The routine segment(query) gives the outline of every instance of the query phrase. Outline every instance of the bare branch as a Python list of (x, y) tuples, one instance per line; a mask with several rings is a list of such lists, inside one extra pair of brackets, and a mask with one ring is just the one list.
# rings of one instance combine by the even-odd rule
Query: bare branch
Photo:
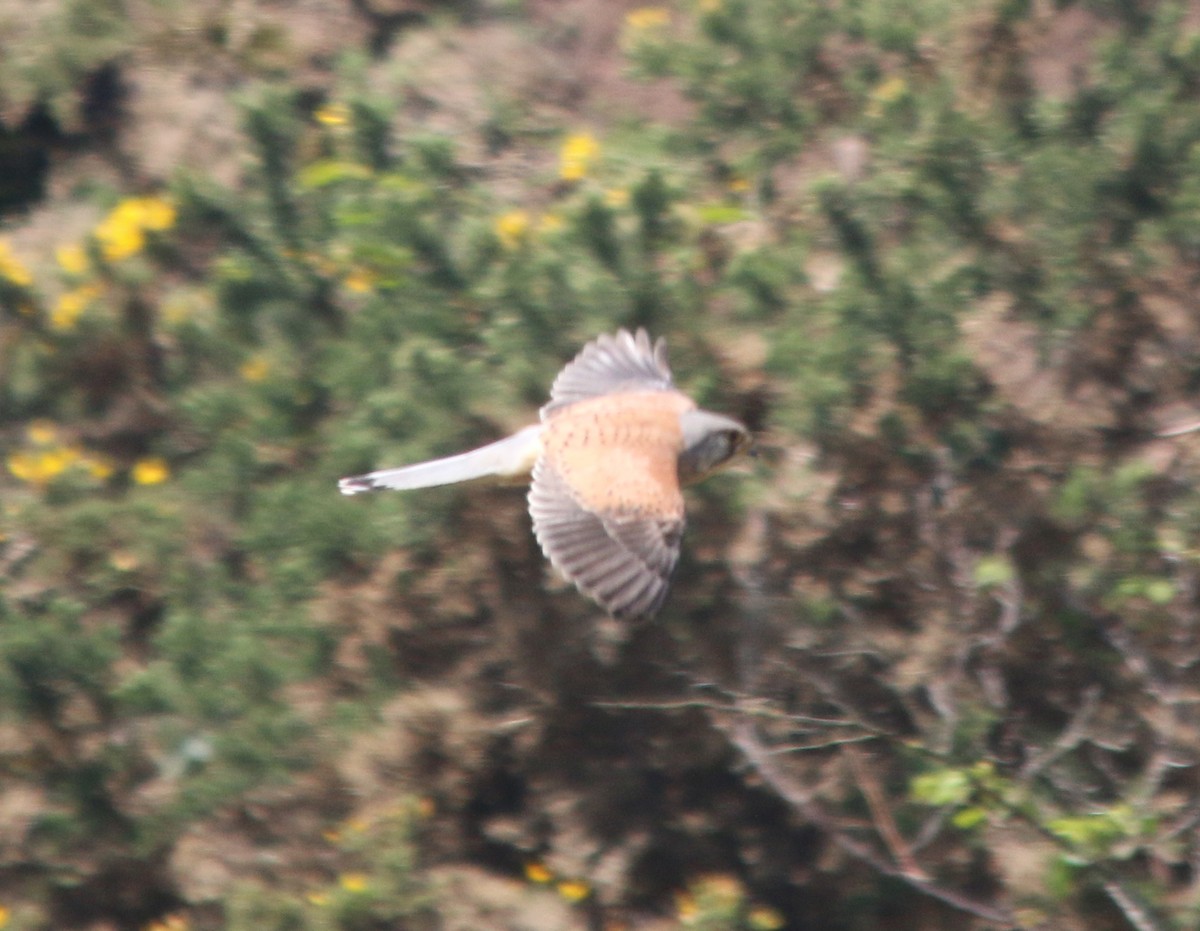
[(1052, 744), (1030, 758), (1020, 772), (1019, 781), (1026, 785), (1048, 766), (1060, 757), (1076, 748), (1088, 735), (1091, 720), (1098, 706), (1100, 695), (1099, 686), (1092, 686), (1084, 691), (1082, 702), (1078, 710), (1073, 714), (1066, 727)]
[(877, 832), (883, 839), (902, 871), (907, 875), (928, 882), (928, 875), (917, 863), (908, 844), (903, 837), (891, 814), (891, 810), (879, 784), (856, 748), (847, 746), (842, 753), (848, 761), (859, 788), (868, 803)]
[(834, 747), (867, 742), (879, 739), (877, 735), (867, 734), (863, 735), (832, 739), (818, 743), (783, 745), (768, 748), (771, 754), (779, 756), (795, 753), (826, 749)]
[(1143, 905), (1137, 901), (1121, 880), (1114, 878), (1105, 878), (1102, 882), (1102, 886), (1109, 897), (1116, 904), (1135, 931), (1165, 931), (1165, 929)]
[(1005, 928), (1018, 928), (1018, 923), (1008, 910), (977, 901), (935, 884), (924, 878), (912, 875), (886, 861), (867, 845), (846, 834), (840, 827), (813, 799), (812, 794), (781, 770), (767, 748), (759, 740), (749, 720), (739, 719), (728, 725), (715, 722), (727, 735), (733, 745), (739, 749), (753, 769), (778, 796), (790, 805), (807, 821), (825, 832), (836, 845), (848, 855), (870, 866), (879, 873), (896, 879), (916, 890), (963, 912)]
[(786, 712), (771, 708), (761, 701), (753, 700), (739, 700), (733, 704), (697, 699), (684, 699), (675, 701), (594, 701), (589, 703), (592, 707), (615, 710), (644, 710), (677, 711), (699, 709), (716, 712), (777, 720), (795, 724), (806, 724), (824, 727), (861, 727), (858, 721), (814, 717)]

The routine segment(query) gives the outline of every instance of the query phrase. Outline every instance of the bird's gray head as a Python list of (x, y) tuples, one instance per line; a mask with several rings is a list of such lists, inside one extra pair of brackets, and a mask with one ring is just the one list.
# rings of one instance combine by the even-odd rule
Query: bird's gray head
[(698, 480), (728, 463), (750, 448), (752, 438), (745, 426), (732, 418), (702, 410), (689, 410), (680, 415), (683, 438), (683, 448), (678, 461), (678, 473), (682, 485)]

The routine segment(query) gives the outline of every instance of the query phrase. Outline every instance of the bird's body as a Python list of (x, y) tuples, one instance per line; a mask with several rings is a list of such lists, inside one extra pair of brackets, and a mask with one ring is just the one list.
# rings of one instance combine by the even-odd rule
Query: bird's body
[(615, 617), (649, 616), (661, 606), (677, 558), (685, 517), (681, 485), (698, 479), (732, 460), (749, 445), (749, 433), (738, 421), (698, 409), (692, 400), (674, 388), (662, 339), (652, 345), (644, 329), (633, 335), (623, 330), (590, 342), (554, 381), (550, 402), (541, 410), (541, 422), (482, 448), (443, 459), (341, 479), (338, 487), (345, 494), (381, 489), (413, 489), (489, 477), (511, 477), (532, 472), (529, 505), (537, 540), (553, 565)]
[(679, 416), (696, 405), (679, 392), (632, 392), (584, 400), (552, 412), (542, 431), (543, 455), (573, 490), (580, 505), (595, 512), (640, 513), (662, 517), (681, 515), (683, 506), (676, 465), (684, 444)]

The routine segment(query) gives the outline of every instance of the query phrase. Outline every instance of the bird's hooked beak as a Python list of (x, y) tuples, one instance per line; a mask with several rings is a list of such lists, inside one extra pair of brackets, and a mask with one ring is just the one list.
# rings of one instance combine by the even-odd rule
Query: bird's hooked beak
[(703, 410), (689, 410), (680, 415), (683, 438), (683, 448), (680, 454), (678, 471), (681, 482), (685, 484), (698, 480), (729, 463), (750, 449), (753, 443), (752, 437), (745, 426), (735, 419)]

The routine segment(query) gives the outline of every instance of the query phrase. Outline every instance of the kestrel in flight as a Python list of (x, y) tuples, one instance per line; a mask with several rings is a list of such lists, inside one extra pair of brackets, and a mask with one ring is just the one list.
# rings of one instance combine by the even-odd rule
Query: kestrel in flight
[(652, 616), (663, 603), (677, 558), (686, 518), (681, 486), (697, 481), (734, 459), (751, 445), (747, 427), (732, 418), (702, 410), (673, 385), (664, 339), (652, 343), (644, 328), (634, 335), (624, 330), (592, 340), (556, 377), (538, 423), (484, 447), (450, 457), (341, 479), (338, 488), (346, 495), (373, 490), (422, 488), (492, 476), (509, 477), (533, 473), (528, 502), (537, 541), (553, 566), (615, 618)]

